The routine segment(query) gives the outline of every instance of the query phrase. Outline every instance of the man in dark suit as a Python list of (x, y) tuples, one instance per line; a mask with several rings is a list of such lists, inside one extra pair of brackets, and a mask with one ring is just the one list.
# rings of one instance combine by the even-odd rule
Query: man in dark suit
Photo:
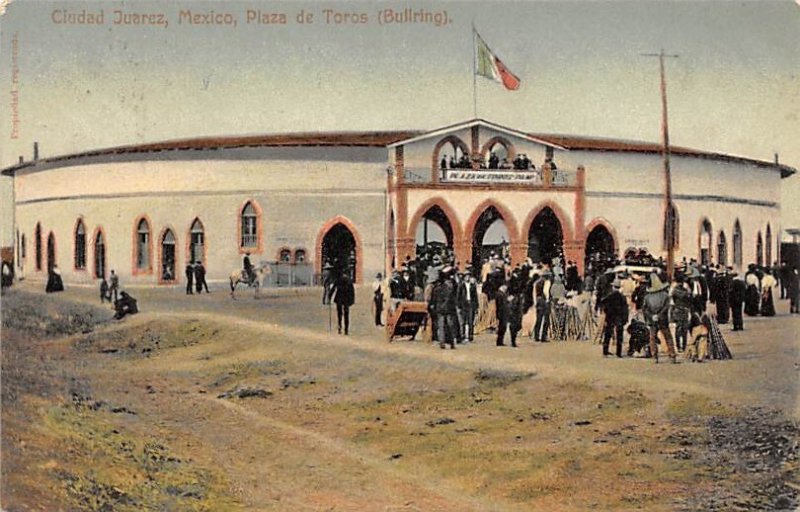
[(195, 264), (194, 273), (195, 273), (196, 289), (197, 293), (200, 294), (204, 288), (206, 293), (210, 293), (205, 278), (206, 270), (201, 260)]
[(344, 335), (349, 335), (349, 309), (354, 304), (355, 298), (355, 292), (353, 283), (346, 271), (342, 273), (334, 284), (334, 302), (337, 307), (337, 311), (338, 333), (341, 334), (344, 325)]
[(189, 262), (186, 266), (185, 270), (185, 274), (187, 282), (186, 287), (186, 294), (193, 294), (194, 269), (192, 262)]
[(733, 331), (743, 331), (743, 307), (747, 292), (747, 286), (744, 280), (736, 274), (734, 273), (730, 275), (733, 277), (728, 290), (728, 302), (730, 307), (733, 324)]
[(478, 306), (478, 298), (477, 285), (475, 277), (467, 272), (463, 272), (463, 278), (457, 290), (457, 306), (460, 313), (460, 324), (463, 329), (463, 335), (465, 340), (470, 342), (474, 341), (474, 321)]
[(603, 356), (610, 356), (609, 348), (612, 335), (615, 335), (616, 341), (616, 356), (621, 359), (624, 331), (624, 327), (628, 320), (629, 313), (628, 308), (627, 301), (624, 296), (620, 291), (621, 283), (619, 279), (615, 279), (612, 284), (612, 290), (605, 296), (601, 300), (601, 306), (605, 314), (605, 321), (603, 337)]
[(504, 282), (495, 292), (496, 313), (498, 325), (497, 330), (496, 346), (505, 346), (504, 340), (510, 317), (510, 307), (507, 293), (508, 287)]

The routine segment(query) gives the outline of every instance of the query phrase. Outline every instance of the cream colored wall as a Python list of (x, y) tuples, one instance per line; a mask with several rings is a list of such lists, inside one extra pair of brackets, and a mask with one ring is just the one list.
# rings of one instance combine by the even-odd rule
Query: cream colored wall
[[(364, 276), (383, 271), (384, 236), (383, 215), (385, 204), (385, 150), (379, 150), (378, 162), (260, 160), (111, 162), (45, 170), (41, 172), (20, 174), (15, 181), (17, 194), (17, 225), (28, 241), (24, 273), (29, 277), (45, 276), (34, 271), (34, 228), (41, 221), (43, 237), (43, 268), (46, 268), (46, 236), (52, 229), (57, 239), (57, 262), (67, 282), (93, 283), (93, 234), (97, 226), (103, 226), (106, 239), (107, 268), (116, 270), (124, 282), (145, 284), (158, 282), (157, 241), (164, 228), (171, 227), (176, 237), (179, 281), (183, 283), (183, 267), (186, 263), (188, 230), (196, 216), (203, 222), (205, 230), (208, 276), (210, 280), (226, 279), (232, 269), (241, 268), (242, 257), (238, 245), (238, 215), (246, 200), (255, 200), (262, 209), (263, 251), (250, 257), (255, 261), (275, 261), (280, 247), (305, 248), (308, 261), (314, 262), (317, 238), (325, 222), (340, 215), (352, 222), (362, 243), (362, 261)], [(153, 273), (133, 276), (133, 224), (140, 215), (148, 215), (153, 243)], [(73, 271), (74, 229), (77, 217), (83, 217), (87, 230), (87, 271)]]

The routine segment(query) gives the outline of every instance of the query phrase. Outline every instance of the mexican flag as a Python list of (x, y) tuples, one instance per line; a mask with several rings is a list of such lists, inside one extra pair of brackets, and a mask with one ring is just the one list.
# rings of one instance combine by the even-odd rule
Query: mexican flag
[(489, 48), (478, 33), (475, 30), (476, 52), (476, 74), (493, 80), (504, 85), (507, 90), (518, 90), (520, 83), (520, 79), (511, 72), (505, 65)]

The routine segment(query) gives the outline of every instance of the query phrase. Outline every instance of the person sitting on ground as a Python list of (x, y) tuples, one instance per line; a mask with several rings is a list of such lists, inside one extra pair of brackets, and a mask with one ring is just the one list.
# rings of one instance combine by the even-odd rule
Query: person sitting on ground
[(122, 319), (125, 315), (138, 313), (138, 309), (137, 300), (124, 291), (121, 291), (119, 299), (115, 301), (114, 305), (116, 313), (114, 317), (116, 319)]

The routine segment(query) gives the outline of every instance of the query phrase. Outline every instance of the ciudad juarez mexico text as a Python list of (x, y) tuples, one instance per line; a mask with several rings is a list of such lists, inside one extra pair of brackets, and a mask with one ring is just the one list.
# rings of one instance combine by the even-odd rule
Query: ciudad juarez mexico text
[(51, 11), (49, 20), (55, 25), (90, 25), (149, 26), (167, 28), (171, 26), (220, 26), (233, 28), (241, 26), (322, 25), (340, 26), (393, 25), (413, 24), (440, 27), (448, 25), (453, 21), (447, 10), (432, 10), (424, 8), (396, 7), (384, 7), (370, 10), (358, 9), (348, 9), (344, 10), (325, 7), (313, 9), (301, 9), (290, 12), (255, 8), (238, 10), (202, 9), (193, 8), (169, 10), (151, 10), (136, 8), (58, 8)]

